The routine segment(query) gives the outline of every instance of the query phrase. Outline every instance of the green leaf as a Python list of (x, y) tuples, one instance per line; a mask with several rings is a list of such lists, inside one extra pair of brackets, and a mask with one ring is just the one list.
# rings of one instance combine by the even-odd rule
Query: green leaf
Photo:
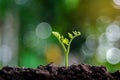
[(73, 32), (74, 36), (79, 36), (80, 34), (80, 32), (74, 31)]
[(60, 39), (61, 38), (60, 33), (56, 32), (52, 32), (52, 34), (56, 37)]
[(66, 38), (65, 38), (61, 41), (65, 44), (68, 45), (69, 44), (69, 40)]
[(68, 36), (71, 38), (73, 38), (73, 35), (70, 33), (68, 33)]

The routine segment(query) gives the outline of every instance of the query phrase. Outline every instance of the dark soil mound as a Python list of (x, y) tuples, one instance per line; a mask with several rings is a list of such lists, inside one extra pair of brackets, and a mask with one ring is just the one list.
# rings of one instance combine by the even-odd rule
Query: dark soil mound
[(10, 67), (3, 67), (0, 71), (0, 80), (120, 80), (120, 71), (115, 71), (117, 72), (111, 73), (107, 72), (106, 68), (102, 66), (99, 67), (95, 66), (85, 65), (87, 64), (72, 65), (67, 68), (65, 67), (59, 67), (52, 64), (49, 64), (45, 66), (40, 66), (35, 69), (30, 68), (26, 68)]

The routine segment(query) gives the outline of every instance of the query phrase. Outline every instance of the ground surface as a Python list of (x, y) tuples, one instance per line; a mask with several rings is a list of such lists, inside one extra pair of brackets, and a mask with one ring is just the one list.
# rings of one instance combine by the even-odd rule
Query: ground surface
[(59, 67), (52, 64), (49, 64), (45, 66), (40, 66), (35, 69), (29, 68), (25, 68), (11, 67), (7, 67), (9, 66), (4, 67), (1, 69), (0, 70), (0, 80), (120, 80), (120, 71), (117, 71), (113, 73), (109, 73), (106, 69), (105, 67), (101, 66), (97, 67), (99, 66), (92, 66), (85, 64), (72, 65), (67, 68), (65, 67)]

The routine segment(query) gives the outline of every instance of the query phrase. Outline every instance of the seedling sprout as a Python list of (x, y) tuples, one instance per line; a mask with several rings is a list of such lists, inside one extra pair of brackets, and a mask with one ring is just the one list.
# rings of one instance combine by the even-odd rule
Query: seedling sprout
[(52, 32), (53, 35), (57, 38), (61, 45), (64, 51), (65, 55), (65, 66), (68, 67), (68, 55), (70, 50), (70, 46), (73, 39), (80, 35), (81, 33), (77, 31), (73, 31), (72, 33), (68, 33), (69, 39), (68, 39), (63, 36), (58, 32)]

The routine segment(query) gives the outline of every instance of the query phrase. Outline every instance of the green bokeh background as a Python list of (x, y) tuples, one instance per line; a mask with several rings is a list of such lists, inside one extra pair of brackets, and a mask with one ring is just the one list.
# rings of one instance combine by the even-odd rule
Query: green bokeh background
[[(93, 65), (105, 65), (110, 71), (114, 71), (120, 69), (120, 65), (119, 63), (114, 65), (107, 62), (108, 61), (103, 62), (99, 62), (96, 58), (96, 53), (94, 52), (93, 51), (94, 55), (90, 56), (83, 55), (82, 50), (81, 52), (82, 47), (85, 43), (88, 36), (92, 34), (93, 35), (97, 36), (97, 39), (103, 33), (104, 33), (108, 25), (114, 21), (116, 17), (120, 16), (120, 10), (115, 8), (113, 5), (114, 4), (113, 0), (0, 0), (0, 25), (3, 26), (6, 19), (6, 14), (10, 12), (13, 16), (17, 17), (19, 27), (17, 32), (18, 34), (18, 45), (17, 62), (17, 66), (31, 67), (34, 68), (42, 64), (44, 65), (48, 63), (45, 56), (44, 49), (45, 49), (47, 45), (55, 43), (56, 44), (60, 46), (60, 45), (57, 40), (53, 35), (50, 36), (46, 39), (42, 39), (36, 38), (34, 34), (33, 34), (32, 38), (31, 36), (27, 36), (28, 42), (25, 42), (24, 37), (25, 34), (30, 31), (35, 31), (37, 25), (42, 22), (45, 22), (51, 25), (53, 31), (57, 31), (66, 36), (67, 32), (71, 32), (75, 30), (81, 32), (81, 36), (73, 40), (71, 47), (70, 54), (74, 54), (80, 56), (75, 58), (79, 59), (79, 63), (85, 63)], [(106, 16), (110, 18), (110, 19), (109, 23), (100, 21), (97, 19), (101, 16)], [(1, 66), (4, 66), (2, 62), (1, 61)], [(31, 45), (26, 45), (26, 43)], [(61, 55), (64, 57), (64, 54)], [(105, 20), (103, 19), (103, 21), (107, 21)], [(2, 26), (0, 29), (2, 30)], [(0, 34), (3, 35), (4, 37), (4, 34)], [(2, 36), (1, 39), (2, 41)], [(65, 64), (60, 64), (63, 65)]]

